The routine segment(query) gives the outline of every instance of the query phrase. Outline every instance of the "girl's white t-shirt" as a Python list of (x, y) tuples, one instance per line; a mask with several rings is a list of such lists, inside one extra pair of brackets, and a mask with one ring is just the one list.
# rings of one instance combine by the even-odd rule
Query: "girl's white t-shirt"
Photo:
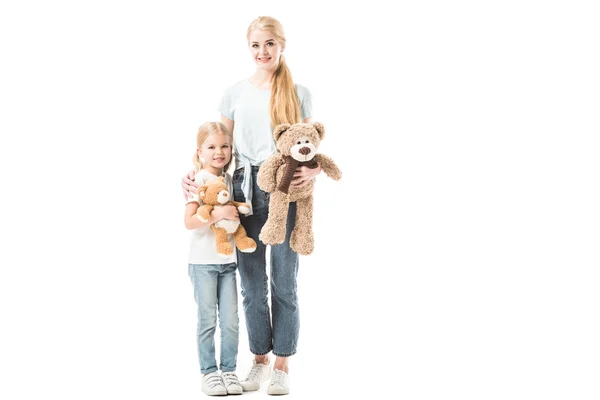
[[(234, 248), (233, 254), (230, 256), (219, 255), (216, 251), (216, 242), (215, 235), (208, 224), (197, 229), (191, 230), (190, 250), (188, 260), (189, 264), (225, 264), (237, 262), (237, 257), (233, 237), (232, 235), (230, 239), (231, 243)], [(199, 170), (195, 177), (195, 182), (200, 186), (204, 184), (217, 179), (218, 177), (204, 170)], [(230, 194), (233, 194), (233, 186), (231, 176), (225, 172), (224, 177)], [(194, 196), (188, 199), (186, 204), (192, 202), (196, 202), (202, 205), (202, 202), (196, 193)]]

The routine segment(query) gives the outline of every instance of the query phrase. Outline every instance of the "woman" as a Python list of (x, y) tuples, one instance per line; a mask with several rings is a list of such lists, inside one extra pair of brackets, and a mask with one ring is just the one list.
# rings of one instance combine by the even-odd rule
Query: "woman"
[[(253, 21), (247, 31), (248, 46), (257, 68), (250, 78), (239, 82), (225, 92), (219, 108), (222, 123), (234, 133), (236, 168), (233, 176), (235, 200), (251, 203), (252, 207), (251, 215), (241, 217), (241, 222), (247, 232), (259, 245), (254, 253), (238, 253), (238, 269), (240, 274), (245, 316), (249, 339), (250, 350), (254, 355), (254, 364), (246, 379), (241, 382), (244, 391), (258, 390), (261, 383), (271, 377), (268, 394), (289, 394), (288, 373), (288, 358), (296, 352), (299, 328), (299, 315), (296, 282), (298, 267), (298, 255), (290, 249), (289, 239), (295, 223), (296, 204), (290, 202), (285, 243), (271, 247), (270, 265), (272, 310), (269, 310), (266, 265), (266, 247), (258, 238), (261, 228), (265, 224), (268, 214), (269, 194), (262, 191), (256, 184), (257, 172), (263, 161), (276, 152), (275, 144), (272, 134), (273, 128), (282, 123), (309, 123), (312, 111), (310, 92), (304, 86), (294, 84), (283, 54), (286, 42), (282, 25), (275, 18), (262, 16)], [(300, 167), (295, 172), (292, 185), (300, 187), (309, 183), (322, 170)], [(183, 180), (182, 184), (186, 198), (198, 188), (194, 183), (194, 175), (191, 171)], [(268, 354), (271, 350), (276, 357), (271, 375)]]

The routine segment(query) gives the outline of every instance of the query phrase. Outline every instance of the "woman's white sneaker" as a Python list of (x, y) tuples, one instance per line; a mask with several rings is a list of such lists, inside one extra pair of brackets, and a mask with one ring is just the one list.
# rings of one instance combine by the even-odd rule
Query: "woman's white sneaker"
[(231, 394), (238, 395), (242, 394), (243, 389), (235, 372), (223, 372), (221, 376), (225, 387), (226, 387), (227, 394)]
[(281, 370), (275, 369), (271, 376), (271, 381), (268, 388), (267, 393), (270, 395), (284, 395), (289, 394), (289, 381), (288, 374)]
[(214, 396), (218, 396), (227, 395), (227, 390), (225, 386), (221, 377), (218, 372), (215, 372), (204, 375), (202, 379), (202, 392), (208, 395)]
[(270, 368), (269, 364), (257, 363), (255, 359), (246, 379), (240, 382), (243, 389), (243, 391), (257, 391), (260, 387), (261, 383), (269, 379), (270, 373)]

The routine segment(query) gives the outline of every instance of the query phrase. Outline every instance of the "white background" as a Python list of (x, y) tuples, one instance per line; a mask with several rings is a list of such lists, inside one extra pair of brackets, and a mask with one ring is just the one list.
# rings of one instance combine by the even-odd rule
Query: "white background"
[[(188, 235), (183, 226), (180, 178), (190, 169), (196, 131), (201, 122), (218, 119), (217, 105), (224, 90), (254, 71), (245, 40), (247, 25), (258, 15), (273, 15), (283, 23), (289, 41), (285, 53), (295, 81), (308, 86), (314, 97), (314, 120), (324, 123), (327, 135), (320, 150), (337, 161), (345, 174), (341, 182), (319, 176), (315, 202), (316, 251), (301, 260), (299, 283), (301, 326), (299, 352), (290, 361), (292, 398), (337, 398), (357, 394), (363, 398), (444, 399), (598, 399), (600, 395), (599, 256), (600, 211), (598, 143), (600, 95), (599, 18), (589, 1), (413, 2), (390, 5), (382, 1), (352, 3), (308, 2), (90, 1), (8, 2), (0, 6), (0, 175), (2, 186), (0, 271), (0, 397), (4, 399), (194, 399), (201, 395), (195, 340), (195, 306), (186, 266)], [(244, 375), (251, 360), (241, 306), (239, 373)]]

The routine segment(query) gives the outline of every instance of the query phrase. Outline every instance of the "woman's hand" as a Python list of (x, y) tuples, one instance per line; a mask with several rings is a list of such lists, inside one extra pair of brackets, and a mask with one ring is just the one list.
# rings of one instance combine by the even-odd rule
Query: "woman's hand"
[(309, 168), (305, 166), (298, 167), (294, 173), (293, 178), (290, 185), (299, 188), (305, 186), (318, 175), (321, 171), (320, 165), (316, 168)]
[(195, 174), (194, 170), (190, 170), (182, 179), (182, 186), (184, 198), (186, 200), (196, 194), (199, 186), (194, 182)]
[(232, 205), (226, 205), (228, 206), (219, 207), (215, 208), (211, 213), (211, 217), (214, 219), (214, 223), (222, 219), (231, 220), (239, 220), (239, 215), (238, 211), (236, 207)]

